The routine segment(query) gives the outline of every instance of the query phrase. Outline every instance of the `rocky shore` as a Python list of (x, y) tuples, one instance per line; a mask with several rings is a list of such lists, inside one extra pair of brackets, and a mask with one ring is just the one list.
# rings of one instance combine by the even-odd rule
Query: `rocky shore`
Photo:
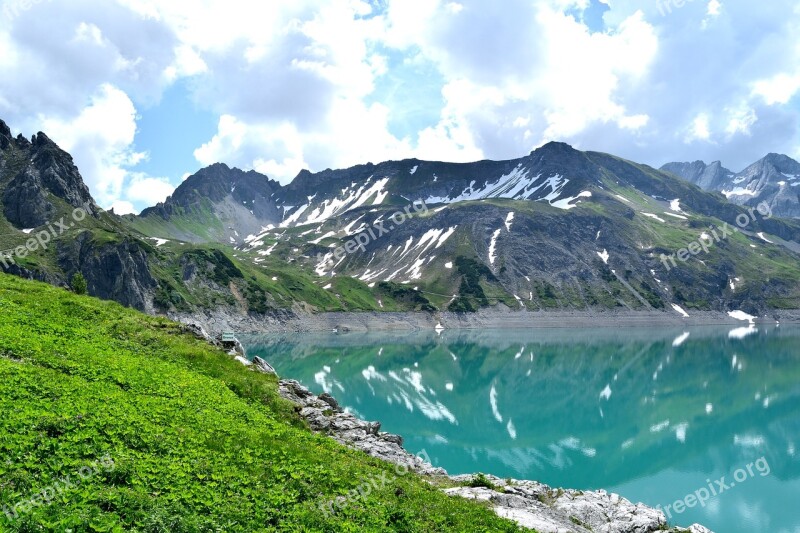
[(699, 533), (712, 533), (707, 528), (696, 524), (686, 529), (668, 527), (664, 513), (641, 504), (634, 504), (620, 496), (602, 491), (583, 491), (555, 489), (534, 481), (502, 479), (493, 476), (475, 475), (448, 476), (445, 470), (432, 466), (404, 449), (402, 436), (381, 432), (381, 423), (363, 421), (344, 411), (330, 394), (315, 395), (296, 381), (282, 379), (279, 383), (279, 392), (282, 397), (296, 404), (301, 417), (306, 420), (313, 431), (324, 433), (342, 444), (362, 451), (372, 456), (428, 477), (449, 495), (485, 502), (499, 515), (540, 533), (647, 533), (661, 531)]
[[(428, 313), (422, 312), (350, 312), (313, 314), (308, 312), (283, 310), (266, 315), (244, 314), (235, 310), (220, 309), (189, 314), (171, 314), (170, 318), (188, 324), (197, 324), (214, 335), (225, 331), (234, 331), (240, 334), (278, 333), (329, 332), (408, 331), (442, 329), (495, 329), (530, 328), (626, 327), (742, 325), (742, 321), (730, 317), (727, 313), (708, 311), (704, 312), (690, 311), (688, 319), (674, 311), (629, 311), (625, 310), (583, 311), (521, 311), (499, 306), (469, 314), (445, 312)], [(800, 323), (800, 311), (775, 311), (765, 316), (758, 317), (757, 323), (776, 324)]]

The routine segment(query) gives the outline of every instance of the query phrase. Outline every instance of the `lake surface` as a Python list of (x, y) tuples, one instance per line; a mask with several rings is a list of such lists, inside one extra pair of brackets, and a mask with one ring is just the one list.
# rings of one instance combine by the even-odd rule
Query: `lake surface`
[[(296, 379), (317, 393), (328, 391), (359, 418), (382, 421), (384, 431), (404, 435), (406, 448), (415, 453), (425, 449), (434, 464), (454, 474), (482, 471), (504, 477), (538, 480), (555, 487), (608, 490), (655, 507), (671, 505), (672, 523), (685, 526), (698, 521), (718, 533), (800, 533), (800, 456), (795, 449), (800, 442), (800, 328), (760, 328), (756, 331), (733, 328), (552, 330), (497, 330), (329, 335), (314, 334), (241, 337), (250, 357), (259, 355), (274, 365), (281, 376)], [(717, 493), (721, 477), (726, 488), (706, 502), (676, 513), (673, 503), (695, 493), (704, 498), (710, 484)]]

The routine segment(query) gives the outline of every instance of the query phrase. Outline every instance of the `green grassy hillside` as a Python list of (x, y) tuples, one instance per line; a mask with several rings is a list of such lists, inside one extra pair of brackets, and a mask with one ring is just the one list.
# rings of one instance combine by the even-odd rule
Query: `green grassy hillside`
[(0, 274), (0, 427), (0, 531), (126, 531), (169, 532), (220, 531), (517, 531), (516, 527), (479, 505), (447, 497), (415, 475), (403, 475), (331, 517), (320, 506), (370, 480), (395, 475), (395, 468), (308, 431), (289, 405), (278, 397), (276, 379), (250, 371), (218, 350), (182, 332), (178, 324), (42, 284)]

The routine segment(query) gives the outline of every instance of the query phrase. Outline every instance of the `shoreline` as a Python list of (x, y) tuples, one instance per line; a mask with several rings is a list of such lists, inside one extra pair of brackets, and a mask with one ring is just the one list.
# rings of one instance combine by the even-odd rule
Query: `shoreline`
[[(431, 484), (452, 497), (459, 497), (489, 504), (497, 515), (515, 522), (522, 527), (544, 533), (592, 533), (598, 531), (613, 533), (714, 533), (701, 525), (695, 523), (687, 528), (669, 525), (662, 511), (602, 490), (590, 491), (566, 489), (555, 489), (535, 481), (498, 478), (492, 475), (478, 474), (450, 475), (443, 469), (432, 465), (424, 450), (417, 456), (404, 449), (402, 436), (381, 432), (381, 423), (364, 421), (346, 412), (331, 395), (324, 393), (317, 396), (295, 380), (279, 380), (279, 395), (296, 405), (300, 416), (308, 423), (311, 430), (328, 436), (343, 445), (355, 449), (399, 467), (406, 473), (411, 472), (425, 477)], [(345, 508), (350, 500), (344, 496), (322, 503), (327, 512), (335, 513), (337, 508)]]
[[(727, 313), (714, 311), (688, 311), (689, 317), (684, 317), (676, 312), (596, 311), (517, 311), (506, 308), (491, 308), (468, 314), (445, 312), (333, 312), (316, 314), (286, 310), (266, 315), (245, 314), (239, 311), (223, 309), (185, 314), (170, 314), (169, 318), (187, 324), (195, 324), (215, 335), (227, 330), (242, 334), (305, 333), (334, 332), (338, 333), (367, 332), (498, 329), (553, 329), (576, 328), (732, 326), (744, 326), (749, 322), (731, 318)], [(754, 325), (800, 324), (800, 310), (774, 310), (757, 318)]]

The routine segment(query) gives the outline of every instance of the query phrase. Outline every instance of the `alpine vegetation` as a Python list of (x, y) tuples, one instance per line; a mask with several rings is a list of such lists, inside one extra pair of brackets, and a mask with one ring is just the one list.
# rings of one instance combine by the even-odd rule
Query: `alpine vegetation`
[(702, 253), (708, 253), (714, 245), (726, 240), (733, 234), (745, 229), (757, 220), (756, 212), (766, 220), (772, 219), (772, 211), (770, 205), (763, 201), (757, 207), (748, 209), (746, 213), (739, 214), (735, 219), (736, 227), (732, 227), (726, 222), (719, 228), (715, 227), (709, 228), (708, 232), (703, 232), (697, 240), (690, 243), (687, 247), (680, 249), (677, 253), (670, 255), (661, 254), (660, 259), (664, 267), (668, 271), (677, 266), (676, 259), (684, 263)]

